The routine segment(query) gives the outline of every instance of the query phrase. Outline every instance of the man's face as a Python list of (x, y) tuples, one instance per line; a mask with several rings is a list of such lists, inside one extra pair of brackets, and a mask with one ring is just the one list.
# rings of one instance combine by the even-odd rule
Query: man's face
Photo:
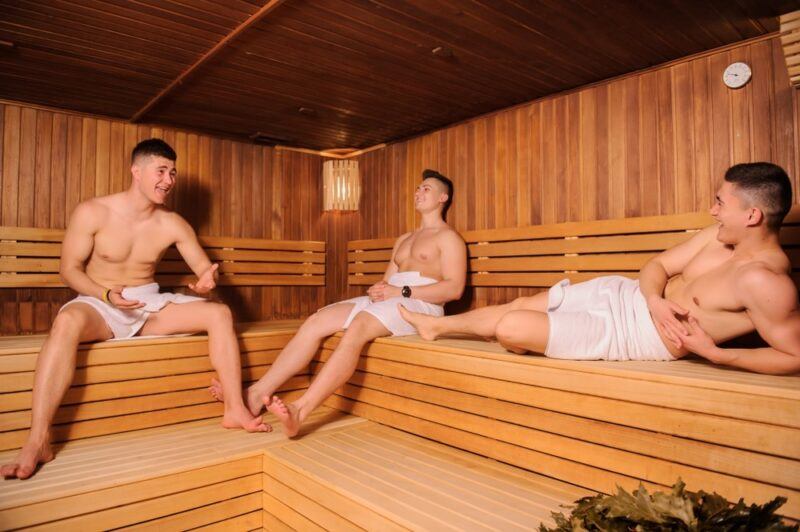
[(735, 184), (725, 181), (717, 192), (714, 204), (710, 209), (710, 213), (720, 225), (717, 239), (726, 244), (735, 244), (741, 241), (745, 230), (751, 223), (752, 219), (751, 215), (753, 210)]
[(138, 185), (139, 190), (151, 201), (156, 204), (163, 205), (175, 184), (176, 175), (175, 162), (160, 156), (145, 156), (137, 158), (132, 166), (131, 170), (133, 178)]
[(415, 191), (414, 197), (416, 210), (421, 213), (428, 212), (437, 208), (447, 200), (447, 195), (445, 191), (445, 186), (438, 180), (434, 178), (429, 178), (422, 181)]

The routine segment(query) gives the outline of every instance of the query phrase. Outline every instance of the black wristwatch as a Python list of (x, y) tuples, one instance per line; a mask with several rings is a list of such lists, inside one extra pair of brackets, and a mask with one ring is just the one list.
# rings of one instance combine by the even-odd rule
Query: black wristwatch
[(406, 298), (410, 298), (411, 296), (411, 288), (408, 286), (403, 286), (401, 291), (401, 295)]

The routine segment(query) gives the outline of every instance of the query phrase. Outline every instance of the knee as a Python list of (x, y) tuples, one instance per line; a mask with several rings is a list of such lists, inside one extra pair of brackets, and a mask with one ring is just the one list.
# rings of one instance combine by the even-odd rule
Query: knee
[(87, 323), (86, 316), (77, 309), (67, 307), (58, 313), (52, 325), (50, 335), (60, 337), (73, 335), (78, 336)]
[(220, 303), (209, 303), (210, 306), (208, 314), (208, 323), (209, 327), (232, 327), (233, 323), (233, 313), (227, 305)]
[(358, 343), (365, 343), (371, 339), (369, 331), (371, 325), (370, 321), (375, 319), (369, 314), (364, 312), (360, 312), (354, 318), (344, 334), (343, 341)]
[(326, 320), (323, 314), (316, 312), (308, 317), (302, 324), (298, 333), (301, 332), (305, 335), (319, 336), (320, 337), (325, 336), (322, 331), (328, 328), (326, 325)]
[(520, 310), (528, 308), (531, 302), (532, 298), (530, 297), (523, 296), (517, 298), (512, 301), (510, 306), (512, 310)]
[(526, 326), (523, 313), (512, 311), (503, 316), (497, 323), (495, 331), (495, 336), (500, 343), (504, 345), (519, 345), (520, 337), (520, 332), (525, 330)]

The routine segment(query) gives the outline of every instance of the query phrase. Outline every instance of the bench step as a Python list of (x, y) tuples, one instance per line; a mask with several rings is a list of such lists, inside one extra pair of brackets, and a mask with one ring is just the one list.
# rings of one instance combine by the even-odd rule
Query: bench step
[[(0, 523), (4, 530), (26, 529), (41, 530), (101, 530), (121, 528), (136, 530), (180, 530), (199, 528), (234, 530), (358, 530), (487, 530), (530, 530), (542, 522), (551, 523), (550, 512), (589, 493), (565, 483), (323, 407), (313, 414), (301, 439), (288, 440), (278, 431), (268, 434), (249, 434), (221, 429), (217, 420), (206, 420), (66, 443), (55, 461), (44, 466), (33, 479), (0, 481)], [(0, 454), (2, 462), (14, 456), (8, 452)]]
[[(362, 355), (355, 375), (325, 405), (371, 420), (599, 492), (612, 493), (617, 485), (634, 490), (641, 480), (649, 489), (664, 489), (681, 477), (691, 490), (713, 490), (734, 501), (743, 496), (748, 502), (763, 503), (780, 494), (790, 499), (782, 511), (791, 518), (800, 518), (800, 377), (775, 377), (728, 370), (692, 360), (663, 363), (576, 362), (510, 354), (496, 344), (476, 340), (446, 339), (429, 342), (410, 337), (375, 340)], [(324, 364), (338, 339), (332, 337), (325, 345), (315, 372)]]
[(346, 430), (326, 433), (270, 448), (265, 452), (264, 507), (266, 512), (294, 529), (373, 530), (532, 530), (541, 522), (552, 523), (550, 512), (589, 493), (580, 488), (370, 422), (350, 425)]
[[(262, 506), (263, 451), (270, 446), (288, 442), (280, 431), (264, 434), (251, 434), (221, 428), (217, 418), (75, 441), (65, 443), (54, 461), (45, 465), (31, 480), (0, 480), (0, 529), (11, 530), (20, 528), (102, 530), (131, 526), (162, 530), (194, 528), (231, 518), (256, 525), (237, 529), (261, 528)], [(322, 431), (334, 431), (367, 421), (323, 408), (313, 414), (310, 425)], [(15, 452), (0, 453), (0, 464), (15, 457)], [(275, 422), (268, 415), (265, 420)]]

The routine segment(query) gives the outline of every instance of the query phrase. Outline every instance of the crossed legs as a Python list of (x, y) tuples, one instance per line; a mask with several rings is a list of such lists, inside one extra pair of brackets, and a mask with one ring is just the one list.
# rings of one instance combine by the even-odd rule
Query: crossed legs
[[(308, 366), (324, 339), (342, 329), (353, 307), (352, 303), (340, 303), (321, 309), (306, 320), (281, 352), (266, 374), (258, 381), (249, 387), (246, 393), (249, 408), (255, 416), (264, 406), (282, 422), (286, 434), (291, 437), (297, 434), (302, 423), (313, 410), (348, 380), (355, 370), (360, 353), (366, 343), (373, 339), (391, 334), (374, 316), (364, 312), (358, 314), (348, 328), (338, 346), (304, 395), (294, 402), (287, 404), (273, 394), (282, 384)], [(211, 393), (221, 400), (227, 400), (216, 380), (211, 387)]]
[[(297, 434), (303, 422), (313, 410), (321, 404), (339, 388), (347, 382), (356, 369), (361, 351), (368, 341), (391, 334), (378, 319), (366, 312), (360, 312), (351, 323), (338, 345), (308, 389), (301, 397), (292, 403), (286, 404), (276, 396), (264, 395), (264, 402), (268, 410), (279, 418), (287, 436), (292, 437)], [(310, 357), (305, 363), (310, 362)]]
[(421, 337), (427, 340), (433, 340), (440, 336), (448, 334), (468, 334), (486, 338), (496, 338), (500, 344), (510, 351), (521, 354), (530, 351), (543, 353), (547, 345), (549, 333), (549, 323), (547, 313), (548, 292), (542, 292), (532, 296), (518, 298), (507, 304), (483, 307), (466, 313), (448, 316), (437, 317), (411, 312), (400, 306), (400, 312), (404, 319), (416, 327)]

